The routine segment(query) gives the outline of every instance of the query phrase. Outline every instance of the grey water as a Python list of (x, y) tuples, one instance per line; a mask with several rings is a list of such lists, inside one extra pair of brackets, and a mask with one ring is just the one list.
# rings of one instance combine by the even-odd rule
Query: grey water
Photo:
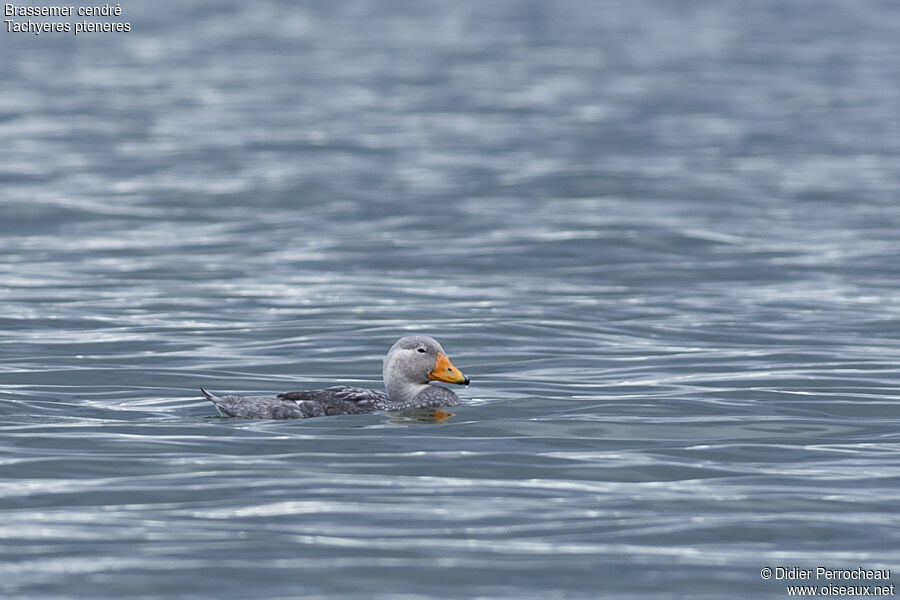
[[(0, 597), (16, 599), (131, 599), (783, 598), (790, 580), (761, 577), (762, 568), (890, 569), (900, 582), (900, 4), (890, 1), (405, 2), (170, 1), (123, 3), (123, 15), (98, 21), (131, 23), (128, 33), (0, 33)], [(260, 394), (346, 383), (380, 388), (381, 358), (395, 339), (412, 331), (433, 335), (472, 382), (451, 416), (387, 413), (290, 421), (221, 419), (197, 390)]]

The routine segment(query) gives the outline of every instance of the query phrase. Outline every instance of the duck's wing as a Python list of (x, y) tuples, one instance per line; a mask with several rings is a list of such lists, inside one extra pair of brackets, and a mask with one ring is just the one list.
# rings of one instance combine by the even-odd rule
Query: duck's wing
[(322, 389), (288, 392), (277, 395), (278, 399), (295, 402), (299, 406), (307, 410), (312, 410), (316, 412), (315, 416), (350, 414), (362, 414), (386, 409), (389, 405), (387, 394), (376, 390), (347, 386), (334, 386)]

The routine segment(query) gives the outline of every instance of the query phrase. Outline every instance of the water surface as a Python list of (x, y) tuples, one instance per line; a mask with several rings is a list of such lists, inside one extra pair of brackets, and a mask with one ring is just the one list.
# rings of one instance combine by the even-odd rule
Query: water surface
[[(553, 3), (415, 3), (161, 2), (124, 7), (131, 33), (88, 36), (0, 34), (0, 391), (0, 596), (23, 599), (276, 598), (785, 598), (784, 582), (761, 580), (763, 566), (900, 569), (900, 346), (900, 171), (898, 6), (890, 2), (825, 2)], [(196, 390), (258, 393), (345, 383), (379, 387), (382, 355), (395, 339), (412, 331), (434, 335), (473, 382), (452, 419), (382, 414), (277, 422), (220, 419)]]

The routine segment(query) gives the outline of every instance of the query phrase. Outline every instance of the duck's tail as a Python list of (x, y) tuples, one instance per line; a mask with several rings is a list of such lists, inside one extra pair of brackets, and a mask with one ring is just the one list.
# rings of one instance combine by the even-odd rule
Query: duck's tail
[(206, 399), (213, 403), (216, 409), (220, 416), (226, 417), (231, 415), (223, 410), (223, 408), (220, 404), (223, 400), (209, 392), (202, 387), (199, 388), (201, 392)]

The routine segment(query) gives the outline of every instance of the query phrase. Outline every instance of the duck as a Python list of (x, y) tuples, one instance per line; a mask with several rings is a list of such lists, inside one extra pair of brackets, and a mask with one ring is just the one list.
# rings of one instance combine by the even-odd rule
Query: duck
[(392, 345), (383, 361), (383, 378), (385, 391), (341, 385), (321, 389), (286, 392), (271, 396), (214, 395), (201, 386), (200, 391), (206, 399), (213, 403), (220, 416), (248, 419), (299, 419), (335, 415), (362, 414), (385, 411), (400, 411), (424, 408), (458, 406), (462, 401), (452, 389), (430, 383), (441, 382), (468, 386), (471, 380), (454, 366), (438, 341), (426, 335), (412, 335), (400, 338)]

